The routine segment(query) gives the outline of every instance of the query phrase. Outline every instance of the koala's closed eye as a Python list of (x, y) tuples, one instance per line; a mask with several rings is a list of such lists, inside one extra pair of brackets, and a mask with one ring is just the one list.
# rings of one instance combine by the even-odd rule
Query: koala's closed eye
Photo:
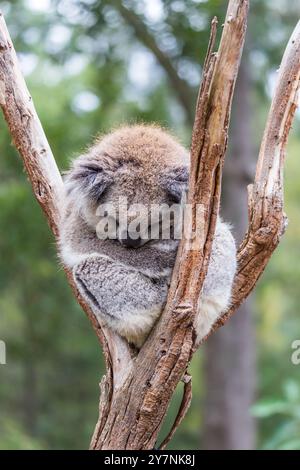
[(175, 167), (168, 171), (164, 176), (162, 182), (162, 186), (166, 189), (167, 193), (170, 203), (180, 203), (184, 192), (187, 190), (188, 182), (189, 172), (187, 167)]
[(181, 201), (183, 192), (181, 188), (181, 187), (176, 184), (171, 184), (173, 185), (170, 185), (167, 191), (169, 201), (171, 204), (176, 203), (174, 204), (179, 204)]

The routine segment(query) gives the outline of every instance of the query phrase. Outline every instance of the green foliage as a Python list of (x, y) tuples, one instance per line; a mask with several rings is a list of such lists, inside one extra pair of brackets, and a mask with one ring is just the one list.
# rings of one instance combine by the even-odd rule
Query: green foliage
[(283, 385), (283, 389), (282, 398), (277, 400), (275, 399), (262, 400), (253, 407), (252, 411), (255, 416), (261, 419), (277, 419), (278, 423), (275, 428), (271, 436), (267, 438), (263, 446), (263, 449), (279, 450), (300, 450), (300, 396), (299, 383), (292, 380), (287, 380)]
[(45, 449), (45, 446), (40, 442), (29, 436), (27, 432), (23, 429), (21, 427), (19, 423), (8, 419), (3, 419), (1, 416), (0, 423), (1, 433), (0, 450), (38, 450)]

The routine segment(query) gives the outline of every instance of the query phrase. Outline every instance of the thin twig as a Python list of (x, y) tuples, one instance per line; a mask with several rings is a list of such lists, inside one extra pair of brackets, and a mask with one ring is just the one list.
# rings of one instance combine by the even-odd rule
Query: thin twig
[(182, 380), (184, 384), (183, 396), (182, 398), (180, 407), (172, 427), (170, 431), (159, 447), (159, 450), (164, 450), (173, 437), (177, 429), (180, 425), (186, 414), (190, 406), (192, 398), (192, 376), (189, 374), (187, 372)]

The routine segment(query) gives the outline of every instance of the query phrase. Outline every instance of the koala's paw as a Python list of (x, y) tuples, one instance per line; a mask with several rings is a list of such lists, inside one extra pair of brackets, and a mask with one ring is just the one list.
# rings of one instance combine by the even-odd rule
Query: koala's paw
[(162, 310), (167, 294), (167, 286), (165, 281), (151, 279), (136, 270), (114, 262), (108, 258), (96, 257), (92, 256), (73, 268), (73, 275), (80, 293), (90, 306), (100, 323), (104, 323), (132, 343), (139, 347), (145, 340)]

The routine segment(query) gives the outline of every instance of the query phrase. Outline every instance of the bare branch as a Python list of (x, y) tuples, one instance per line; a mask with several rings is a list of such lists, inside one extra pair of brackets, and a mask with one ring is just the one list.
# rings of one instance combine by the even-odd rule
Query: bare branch
[(253, 289), (257, 281), (263, 272), (270, 258), (286, 228), (287, 220), (283, 210), (283, 170), (288, 137), (297, 105), (297, 101), (300, 84), (300, 21), (299, 21), (287, 45), (280, 67), (277, 82), (268, 117), (259, 154), (254, 184), (248, 187), (249, 227), (238, 252), (238, 271), (234, 282), (232, 306), (228, 311), (215, 325), (213, 331), (221, 326), (227, 321)]
[(192, 376), (186, 373), (182, 380), (184, 384), (184, 388), (183, 395), (180, 407), (174, 423), (170, 431), (166, 437), (163, 441), (158, 450), (164, 450), (173, 437), (176, 431), (180, 425), (186, 414), (188, 410), (191, 403), (192, 397)]

